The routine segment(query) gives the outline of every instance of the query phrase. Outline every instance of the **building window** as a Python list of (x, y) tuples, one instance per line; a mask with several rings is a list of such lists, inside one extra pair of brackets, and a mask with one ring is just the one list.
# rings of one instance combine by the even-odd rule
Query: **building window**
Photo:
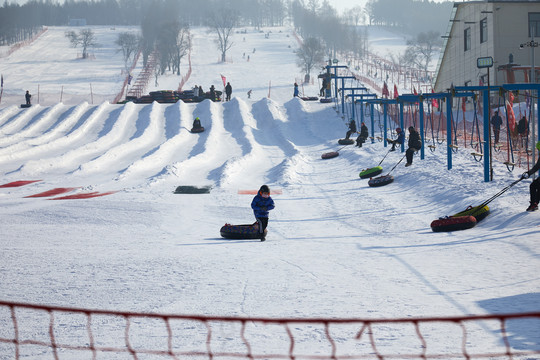
[(528, 14), (529, 18), (529, 22), (528, 35), (530, 37), (533, 35), (531, 30), (534, 26), (534, 37), (540, 37), (540, 13), (530, 13)]
[(471, 49), (471, 30), (470, 28), (466, 28), (464, 31), (464, 51), (467, 51)]
[(485, 18), (480, 21), (480, 43), (488, 42), (487, 41), (488, 32), (487, 27), (487, 18)]

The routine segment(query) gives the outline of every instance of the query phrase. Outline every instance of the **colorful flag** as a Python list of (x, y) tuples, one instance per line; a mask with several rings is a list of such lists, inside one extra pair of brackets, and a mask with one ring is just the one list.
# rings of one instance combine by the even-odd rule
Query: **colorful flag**
[(413, 91), (414, 95), (418, 95), (417, 91), (413, 85)]
[(399, 96), (396, 84), (394, 84), (394, 97), (396, 100)]
[(226, 86), (226, 77), (222, 75), (221, 74), (221, 78), (223, 82), (223, 86)]

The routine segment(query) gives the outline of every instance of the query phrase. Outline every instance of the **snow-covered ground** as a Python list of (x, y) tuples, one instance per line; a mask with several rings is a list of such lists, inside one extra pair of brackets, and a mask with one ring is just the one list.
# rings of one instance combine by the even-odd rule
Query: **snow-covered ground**
[[(233, 86), (233, 100), (226, 103), (129, 104), (116, 106), (107, 102), (47, 103), (20, 110), (24, 90), (44, 83), (69, 84), (72, 93), (84, 93), (89, 82), (97, 93), (114, 96), (121, 88), (123, 63), (111, 43), (119, 30), (101, 28), (98, 40), (107, 51), (96, 51), (96, 60), (75, 60), (74, 48), (68, 50), (62, 28), (51, 28), (40, 40), (0, 61), (0, 71), (5, 77), (5, 94), (20, 93), (20, 99), (0, 104), (0, 184), (21, 180), (41, 180), (21, 187), (0, 189), (0, 300), (99, 309), (161, 313), (231, 316), (357, 318), (417, 317), (540, 311), (540, 226), (540, 212), (526, 213), (529, 180), (520, 182), (490, 204), (491, 214), (470, 231), (432, 233), (430, 221), (481, 203), (518, 178), (523, 169), (509, 173), (504, 165), (496, 163), (494, 181), (484, 184), (482, 166), (463, 150), (454, 155), (453, 170), (446, 170), (446, 154), (441, 146), (405, 169), (403, 162), (392, 171), (395, 183), (374, 189), (357, 175), (363, 169), (377, 165), (388, 151), (380, 142), (368, 143), (362, 148), (344, 147), (337, 158), (322, 161), (320, 154), (342, 148), (336, 144), (347, 130), (343, 119), (331, 105), (292, 99), (292, 83), (301, 76), (293, 52), (297, 43), (289, 29), (273, 30), (269, 38), (255, 31), (235, 35), (229, 63), (220, 64), (212, 36), (201, 30), (194, 31), (193, 70), (186, 87), (219, 85), (223, 74)], [(281, 192), (273, 196), (276, 206), (270, 216), (267, 242), (221, 239), (219, 229), (225, 223), (252, 223), (251, 196), (239, 194), (239, 190), (257, 190), (263, 183)], [(510, 327), (513, 347), (522, 350), (540, 350), (540, 321), (530, 321)], [(482, 353), (501, 349), (503, 345), (497, 329), (484, 324), (474, 331), (470, 346)], [(387, 350), (397, 351), (409, 332), (382, 328), (377, 336)], [(461, 339), (437, 333), (428, 339), (428, 349), (461, 347)], [(212, 185), (211, 194), (189, 195), (172, 194), (178, 185)], [(47, 333), (47, 326), (36, 320), (20, 324), (23, 335)], [(109, 196), (75, 200), (50, 200), (64, 195), (113, 191)], [(32, 347), (21, 347), (21, 357), (31, 359), (50, 358), (51, 354)], [(0, 310), (0, 336), (12, 332), (10, 312)], [(75, 188), (68, 193), (47, 198), (25, 198), (54, 188)], [(159, 78), (158, 89), (177, 89), (179, 77)], [(387, 173), (405, 154), (390, 153), (382, 165)], [(0, 343), (0, 359), (13, 359), (14, 346)], [(193, 119), (199, 116), (206, 131), (198, 135), (189, 132)], [(306, 346), (322, 346), (318, 336), (305, 335)], [(62, 323), (56, 329), (59, 337), (75, 330)], [(304, 88), (306, 96), (318, 94), (317, 83)], [(270, 348), (283, 338), (267, 336), (264, 341)], [(360, 348), (343, 340), (338, 345)]]

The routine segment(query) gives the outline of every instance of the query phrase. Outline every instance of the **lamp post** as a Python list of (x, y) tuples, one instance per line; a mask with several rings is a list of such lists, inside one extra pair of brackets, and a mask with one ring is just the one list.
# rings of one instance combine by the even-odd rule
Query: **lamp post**
[[(520, 44), (520, 49), (527, 47), (531, 47), (531, 66), (530, 83), (536, 83), (535, 70), (535, 60), (534, 53), (535, 48), (539, 46), (539, 43), (534, 40), (535, 31), (535, 27), (531, 25), (531, 41)], [(534, 139), (536, 133), (535, 129), (534, 112), (534, 104), (531, 99), (531, 109), (530, 122), (532, 122), (532, 134), (531, 138), (532, 146), (531, 145), (532, 151), (532, 161), (534, 165), (536, 163), (535, 148), (535, 144), (537, 140)], [(535, 178), (535, 174), (533, 174), (533, 179)]]

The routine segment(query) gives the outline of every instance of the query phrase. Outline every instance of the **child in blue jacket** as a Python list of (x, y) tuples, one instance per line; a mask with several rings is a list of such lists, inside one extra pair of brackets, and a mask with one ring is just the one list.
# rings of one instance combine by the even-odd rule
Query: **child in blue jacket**
[(257, 194), (253, 199), (251, 204), (254, 214), (259, 225), (259, 230), (262, 235), (261, 241), (265, 241), (265, 236), (264, 232), (267, 227), (268, 223), (268, 219), (269, 211), (275, 208), (274, 202), (270, 195), (270, 188), (266, 185), (262, 185)]

